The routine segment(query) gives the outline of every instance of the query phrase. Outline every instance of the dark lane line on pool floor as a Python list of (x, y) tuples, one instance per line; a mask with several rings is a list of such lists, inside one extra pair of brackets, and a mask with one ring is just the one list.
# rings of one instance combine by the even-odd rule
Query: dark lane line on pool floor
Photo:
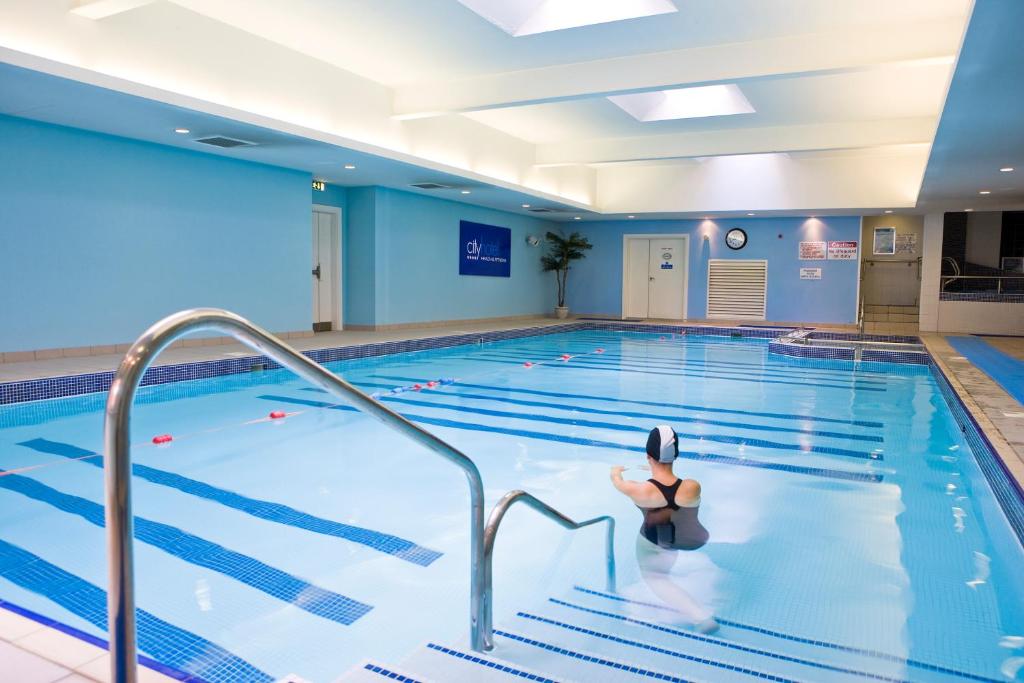
[[(784, 640), (848, 653), (945, 674), (986, 683), (1003, 683), (998, 680), (966, 672), (883, 652), (850, 646), (822, 640), (803, 637), (716, 617), (716, 622), (720, 625), (756, 633)], [(618, 595), (574, 585), (575, 591), (613, 601), (653, 608), (677, 615), (676, 611), (666, 605), (634, 600)]]
[[(461, 422), (409, 413), (401, 413), (405, 418), (419, 423), (470, 431), (496, 433), (535, 439), (640, 453), (646, 453), (645, 447), (564, 435)], [(881, 483), (884, 478), (882, 474), (871, 472), (859, 472), (793, 465), (722, 455), (680, 451), (678, 457), (685, 459), (746, 467), (812, 475), (829, 478), (870, 483)], [(256, 397), (270, 401), (286, 402), (318, 408), (351, 412), (360, 412), (354, 407), (308, 399), (275, 395), (264, 395)]]
[[(573, 426), (648, 434), (650, 427), (616, 423), (556, 417), (538, 414), (495, 410), (477, 407), (448, 405), (435, 402), (412, 399), (402, 396), (383, 396), (382, 401), (500, 418)], [(776, 450), (792, 451), (875, 460), (882, 460), (881, 454), (828, 446), (792, 444), (723, 434), (695, 434), (676, 431), (680, 440), (708, 441), (718, 443)]]
[[(185, 562), (217, 572), (279, 600), (320, 617), (344, 625), (350, 625), (370, 611), (372, 606), (341, 594), (321, 588), (289, 573), (266, 564), (255, 558), (233, 550), (170, 525), (134, 516), (135, 538)], [(9, 473), (0, 477), (0, 487), (46, 504), (68, 514), (74, 515), (100, 528), (105, 527), (104, 506), (89, 500), (62, 492), (31, 478)]]
[[(361, 527), (337, 522), (309, 514), (286, 505), (249, 497), (171, 472), (139, 464), (132, 464), (132, 474), (142, 479), (220, 504), (263, 520), (354, 542), (420, 566), (428, 566), (441, 556), (441, 552), (420, 546), (403, 538)], [(74, 445), (40, 438), (16, 444), (33, 450), (87, 463), (99, 469), (103, 468), (102, 455)]]
[[(649, 406), (654, 407), (687, 410), (697, 412), (710, 412), (779, 419), (821, 422), (882, 429), (885, 425), (880, 422), (795, 414), (750, 411), (716, 407), (709, 407), (639, 400), (571, 393), (555, 392), (528, 388), (478, 384), (458, 380), (449, 386), (464, 387), (508, 393), (520, 393), (557, 398), (565, 398)], [(422, 379), (401, 376), (381, 375), (377, 378), (405, 383), (414, 383), (427, 381)]]
[[(241, 680), (254, 683), (270, 683), (275, 679), (246, 661), (212, 642), (169, 623), (142, 609), (136, 610), (139, 649), (163, 664), (213, 683), (225, 683)], [(104, 590), (24, 549), (0, 539), (0, 575), (15, 585), (46, 598), (99, 629), (107, 631), (107, 598)]]
[[(421, 390), (420, 395), (443, 398), (455, 398), (496, 402), (566, 411), (580, 412), (599, 415), (618, 416), (647, 420), (653, 423), (680, 422), (691, 424), (717, 426), (756, 431), (766, 431), (778, 433), (804, 434), (822, 437), (866, 441), (876, 443), (883, 443), (883, 437), (879, 436), (817, 430), (807, 428), (783, 427), (716, 420), (709, 420), (679, 415), (662, 415), (616, 410), (608, 410), (563, 403), (555, 403), (517, 399), (509, 397), (446, 391), (428, 388)], [(361, 388), (373, 388), (392, 389), (396, 386), (350, 379), (349, 382)], [(327, 394), (324, 390), (311, 387), (302, 390)]]
[[(691, 370), (704, 373), (709, 377), (722, 378), (733, 378), (740, 377), (746, 379), (774, 378), (800, 381), (805, 384), (816, 384), (821, 381), (843, 382), (843, 388), (862, 388), (874, 386), (880, 387), (884, 390), (889, 384), (860, 378), (851, 374), (846, 377), (820, 377), (800, 372), (775, 373), (755, 370), (748, 372), (741, 368), (707, 368), (706, 364), (698, 362), (688, 362), (680, 364), (639, 363), (623, 362), (601, 356), (573, 357), (566, 362), (589, 367), (624, 369), (680, 370), (679, 371)], [(478, 354), (465, 360), (506, 360), (513, 361), (512, 357), (500, 356), (493, 354)], [(744, 372), (748, 374), (734, 374)]]
[[(673, 358), (624, 356), (606, 350), (602, 353), (586, 356), (587, 362), (609, 365), (627, 365), (633, 367), (651, 367), (659, 369), (684, 369), (689, 366), (698, 365), (716, 370), (728, 370), (741, 371), (748, 367), (763, 376), (778, 377), (791, 377), (795, 375), (803, 379), (821, 379), (835, 381), (854, 381), (882, 386), (888, 385), (889, 381), (873, 377), (865, 377), (862, 373), (849, 370), (823, 371), (813, 368), (804, 368), (765, 363), (764, 364), (710, 360), (698, 358)], [(468, 360), (481, 357), (488, 357), (506, 360), (534, 360), (540, 355), (509, 352), (481, 351), (481, 352), (463, 357)]]
[[(589, 366), (576, 362), (546, 363), (544, 367), (551, 368), (585, 370), (672, 377), (692, 377), (700, 379), (730, 381), (748, 383), (785, 385), (819, 389), (824, 388), (838, 389), (846, 391), (854, 390), (860, 391), (886, 392), (884, 388), (865, 387), (861, 388), (848, 386), (817, 383), (794, 382), (779, 380), (769, 380), (746, 377), (735, 377), (723, 375), (716, 375), (711, 373), (683, 372), (676, 373)], [(518, 361), (505, 361), (476, 358), (474, 362), (519, 365)]]

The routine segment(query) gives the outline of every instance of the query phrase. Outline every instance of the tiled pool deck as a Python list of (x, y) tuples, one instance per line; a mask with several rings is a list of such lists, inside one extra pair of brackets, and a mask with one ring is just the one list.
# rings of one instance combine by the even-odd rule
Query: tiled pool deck
[[(0, 609), (0, 670), (22, 683), (46, 683), (109, 680), (109, 658), (105, 650), (22, 615)], [(942, 335), (921, 335), (921, 339), (1003, 461), (1008, 471), (1024, 486), (1024, 408), (984, 373), (956, 353)], [(500, 322), (450, 324), (414, 329), (379, 331), (343, 331), (319, 333), (311, 337), (291, 339), (287, 342), (301, 351), (418, 339), (449, 335), (494, 332), (517, 328), (550, 326), (571, 322), (539, 317)], [(47, 359), (0, 364), (0, 383), (115, 370), (124, 353), (102, 355)], [(171, 348), (160, 355), (157, 365), (182, 364), (252, 355), (251, 351), (240, 344)], [(989, 342), (1013, 356), (1024, 357), (1024, 340), (992, 338)], [(140, 680), (153, 682), (174, 680), (150, 669), (140, 668)], [(817, 331), (851, 332), (852, 327), (832, 328), (816, 326)], [(726, 327), (738, 324), (717, 320), (713, 326)]]

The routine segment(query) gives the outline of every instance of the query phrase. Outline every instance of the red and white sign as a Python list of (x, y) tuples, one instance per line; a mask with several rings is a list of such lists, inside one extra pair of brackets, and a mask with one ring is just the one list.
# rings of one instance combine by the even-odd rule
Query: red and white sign
[(799, 260), (826, 260), (826, 242), (822, 241), (803, 241), (799, 243)]
[(833, 260), (856, 260), (858, 256), (858, 241), (828, 241), (828, 259)]

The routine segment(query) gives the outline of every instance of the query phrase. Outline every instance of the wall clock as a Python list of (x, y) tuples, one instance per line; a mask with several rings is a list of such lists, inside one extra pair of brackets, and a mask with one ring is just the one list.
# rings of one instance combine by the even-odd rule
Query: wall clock
[(743, 229), (737, 228), (733, 228), (728, 231), (725, 238), (726, 245), (731, 249), (736, 250), (742, 249), (747, 244), (747, 234)]

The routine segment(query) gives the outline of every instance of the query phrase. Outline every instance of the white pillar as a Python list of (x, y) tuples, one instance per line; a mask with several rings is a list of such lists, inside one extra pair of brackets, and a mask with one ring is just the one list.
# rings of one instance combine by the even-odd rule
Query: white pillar
[(939, 328), (939, 304), (944, 218), (944, 213), (931, 213), (924, 216), (924, 224), (920, 291), (919, 328), (921, 332), (936, 332)]

